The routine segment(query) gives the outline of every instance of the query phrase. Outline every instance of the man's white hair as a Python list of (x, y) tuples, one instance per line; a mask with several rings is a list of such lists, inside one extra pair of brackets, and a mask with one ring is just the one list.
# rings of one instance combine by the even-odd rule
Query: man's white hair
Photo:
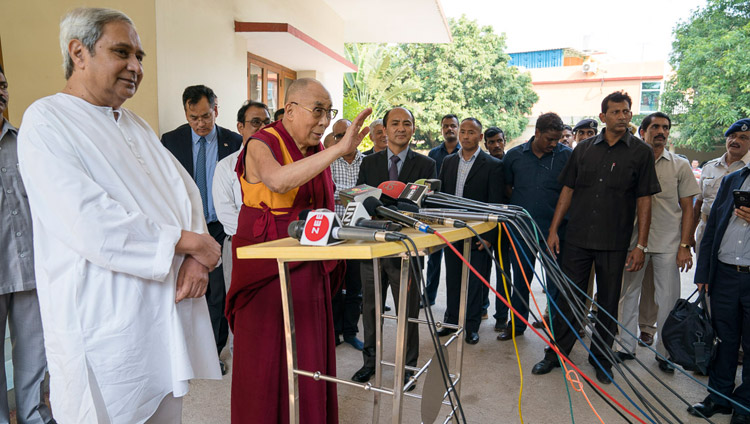
[(375, 127), (378, 125), (383, 125), (383, 120), (381, 119), (377, 119), (373, 121), (372, 121), (369, 126), (371, 134), (373, 132)]
[(68, 51), (68, 46), (71, 41), (75, 39), (80, 40), (81, 42), (91, 55), (95, 54), (94, 47), (96, 43), (102, 35), (104, 26), (108, 23), (113, 22), (124, 22), (135, 27), (132, 21), (128, 16), (121, 12), (116, 10), (103, 8), (91, 8), (83, 7), (72, 10), (62, 18), (60, 25), (60, 45), (63, 58), (63, 67), (66, 80), (73, 74), (74, 65)]

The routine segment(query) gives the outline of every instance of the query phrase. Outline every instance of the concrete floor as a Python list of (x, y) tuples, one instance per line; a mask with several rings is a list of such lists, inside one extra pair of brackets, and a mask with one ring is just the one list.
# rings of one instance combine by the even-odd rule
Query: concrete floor
[[(570, 387), (570, 404), (565, 387), (563, 373), (559, 368), (544, 376), (531, 375), (532, 366), (543, 357), (543, 341), (528, 329), (517, 341), (521, 372), (512, 341), (498, 342), (493, 327), (494, 300), (488, 321), (483, 321), (480, 331), (480, 342), (476, 345), (466, 345), (463, 364), (464, 376), (461, 387), (461, 399), (467, 423), (548, 423), (571, 422), (571, 407), (576, 423), (617, 423), (626, 421), (605, 404), (593, 390), (584, 384), (585, 394), (601, 417), (601, 421), (594, 415), (583, 394)], [(184, 403), (183, 422), (187, 424), (197, 423), (230, 423), (231, 374), (220, 381), (194, 381)], [(338, 385), (340, 423), (368, 423), (372, 422), (373, 394), (354, 387)], [(651, 352), (639, 346), (637, 356), (644, 364), (690, 403), (702, 400), (706, 394), (706, 390), (689, 378), (693, 376), (706, 384), (707, 378), (688, 373), (689, 377), (677, 371), (674, 375), (664, 374), (659, 370)], [(630, 360), (628, 363), (665, 404), (675, 412), (677, 419), (670, 417), (660, 422), (705, 422), (687, 414), (685, 405), (658, 383), (641, 367)], [(346, 343), (336, 348), (338, 376), (349, 379), (362, 365), (362, 354)], [(421, 423), (419, 399), (407, 398), (404, 404), (402, 423)], [(385, 320), (384, 360), (394, 361), (395, 323), (391, 320)], [(577, 344), (570, 357), (595, 381), (593, 368), (588, 364), (586, 351)], [(424, 328), (420, 328), (420, 365), (434, 354), (431, 342)], [(380, 422), (391, 422), (391, 399), (387, 396), (381, 396)], [(445, 286), (443, 279), (433, 312), (436, 319), (442, 318), (444, 310)], [(682, 276), (683, 297), (689, 295), (694, 288), (692, 271)], [(606, 385), (605, 389), (630, 410), (635, 410), (614, 385)], [(545, 301), (539, 285), (535, 282), (532, 287), (540, 307), (544, 308)], [(615, 380), (629, 396), (633, 395), (621, 376), (616, 376)], [(729, 415), (716, 415), (711, 420), (718, 424), (729, 423)], [(384, 383), (392, 384), (393, 369), (384, 368)], [(442, 422), (449, 409), (444, 405), (437, 422)], [(420, 380), (414, 393), (421, 393), (424, 383)], [(449, 357), (455, 358), (455, 347), (451, 345)], [(225, 349), (224, 355), (231, 369), (231, 361)], [(388, 304), (394, 306), (389, 295)], [(521, 409), (519, 414), (519, 394)]]

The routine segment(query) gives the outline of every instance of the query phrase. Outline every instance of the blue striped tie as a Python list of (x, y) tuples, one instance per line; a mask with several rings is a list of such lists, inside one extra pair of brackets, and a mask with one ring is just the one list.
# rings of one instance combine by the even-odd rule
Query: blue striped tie
[(197, 156), (195, 177), (201, 198), (202, 202), (204, 218), (208, 220), (208, 195), (207, 190), (206, 167), (206, 140), (204, 137), (200, 137), (199, 142), (199, 148)]

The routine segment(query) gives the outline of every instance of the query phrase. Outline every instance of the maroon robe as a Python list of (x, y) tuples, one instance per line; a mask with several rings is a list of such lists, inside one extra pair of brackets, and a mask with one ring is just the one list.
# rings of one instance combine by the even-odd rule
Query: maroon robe
[[(327, 169), (300, 187), (291, 207), (277, 210), (286, 214), (274, 215), (263, 203), (263, 209), (243, 205), (240, 210), (237, 233), (232, 239), (233, 262), (232, 283), (227, 296), (226, 315), (234, 334), (231, 414), (233, 423), (285, 423), (289, 421), (288, 385), (284, 329), (277, 260), (237, 260), (236, 248), (286, 237), (289, 222), (297, 219), (302, 209), (334, 208), (333, 183), (330, 170)], [(329, 274), (338, 265), (336, 261), (289, 263), (292, 289), (298, 368), (335, 377), (335, 348)], [(302, 422), (317, 424), (338, 422), (336, 384), (299, 376), (299, 414)], [(264, 129), (252, 136), (266, 143), (283, 166), (282, 141), (295, 162), (304, 158), (291, 137), (280, 122), (269, 125), (281, 135), (281, 140)], [(244, 172), (244, 150), (237, 165), (238, 178), (242, 179)], [(321, 146), (308, 149), (308, 156), (322, 150)]]

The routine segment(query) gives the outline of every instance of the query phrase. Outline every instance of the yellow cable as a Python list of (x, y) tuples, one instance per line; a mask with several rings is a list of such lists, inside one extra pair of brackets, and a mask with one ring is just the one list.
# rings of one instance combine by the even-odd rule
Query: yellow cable
[[(523, 381), (523, 372), (517, 345), (515, 329), (515, 317), (511, 310), (510, 314), (512, 329), (512, 339), (518, 364), (520, 380), (520, 386), (518, 400), (519, 417), (521, 424), (523, 424), (522, 405)], [(498, 278), (502, 278), (506, 299), (510, 303), (511, 298), (509, 294), (507, 281), (506, 279), (503, 265), (501, 244), (502, 238), (502, 228), (500, 224), (498, 224), (498, 259), (500, 266), (501, 272)]]
[[(579, 392), (583, 395), (589, 406), (602, 424), (605, 424), (590, 401), (583, 387), (579, 377), (575, 370), (569, 369), (564, 361), (560, 361), (562, 366), (565, 371), (566, 379), (575, 391)], [(526, 275), (522, 267), (521, 270), (526, 285), (537, 312), (541, 314), (541, 310), (531, 289), (529, 279)], [(517, 259), (520, 265), (520, 259), (515, 244), (510, 237), (509, 241)], [(549, 326), (551, 322), (549, 324), (542, 318), (542, 322), (549, 334), (553, 334)], [(513, 328), (513, 339), (515, 345), (515, 328)], [(507, 227), (503, 224), (499, 224), (505, 229), (506, 233), (508, 232)], [(520, 410), (520, 395), (519, 397), (519, 412)], [(518, 358), (517, 346), (516, 348), (516, 354)], [(506, 297), (508, 296), (506, 286)], [(513, 314), (511, 314), (511, 318), (513, 321)], [(572, 374), (575, 378), (571, 377)]]

